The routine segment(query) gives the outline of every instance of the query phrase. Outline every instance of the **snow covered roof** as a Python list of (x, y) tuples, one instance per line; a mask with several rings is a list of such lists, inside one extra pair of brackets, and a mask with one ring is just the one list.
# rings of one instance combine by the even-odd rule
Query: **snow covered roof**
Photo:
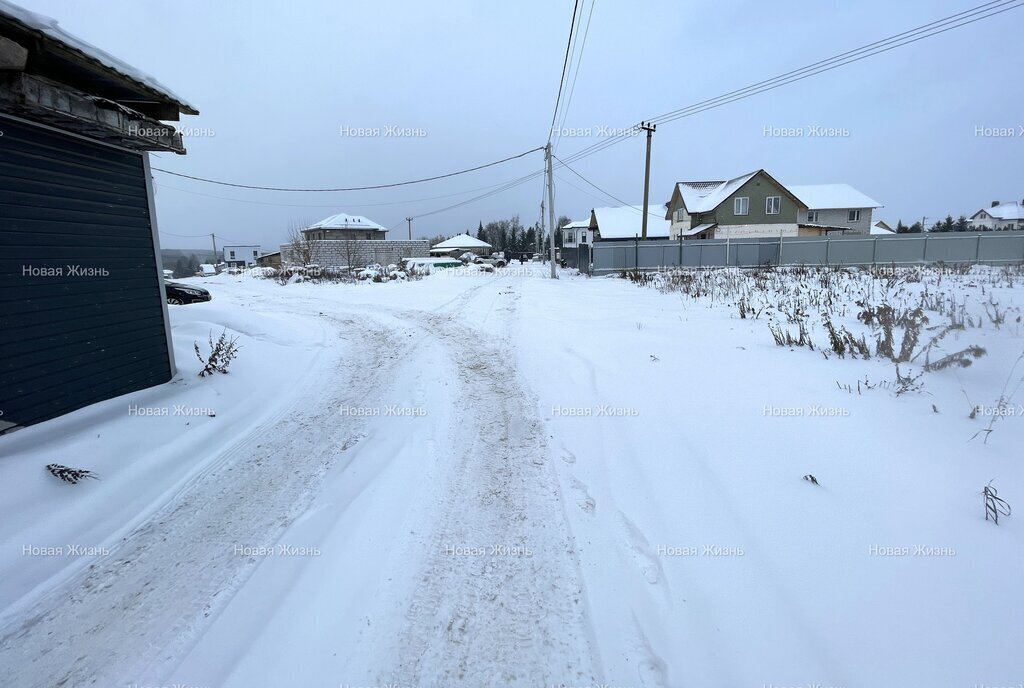
[[(642, 205), (616, 207), (594, 208), (592, 212), (602, 239), (618, 239), (633, 238), (641, 235), (642, 227), (643, 209)], [(649, 207), (648, 212), (647, 232), (648, 238), (663, 238), (669, 236), (670, 222), (664, 218), (658, 210)]]
[(886, 226), (884, 222), (879, 221), (874, 223), (873, 223), (870, 229), (870, 234), (877, 235), (885, 235), (894, 234), (895, 232), (891, 229)]
[(717, 227), (717, 223), (706, 223), (691, 228), (691, 229), (680, 232), (681, 236), (693, 236), (701, 233), (712, 228)]
[(847, 184), (839, 184), (803, 185), (790, 185), (786, 187), (791, 193), (805, 203), (809, 210), (882, 208), (879, 203)]
[(0, 16), (16, 23), (26, 30), (41, 36), (46, 40), (52, 41), (64, 48), (77, 54), (89, 62), (113, 72), (148, 91), (176, 104), (183, 113), (193, 115), (200, 114), (197, 109), (154, 78), (140, 71), (117, 58), (62, 29), (54, 19), (25, 9), (6, 0), (0, 0)]
[(339, 213), (326, 218), (308, 227), (307, 230), (316, 229), (350, 229), (365, 230), (386, 231), (386, 228), (364, 217), (345, 213)]
[(687, 212), (691, 214), (711, 212), (761, 170), (757, 170), (726, 181), (702, 181), (678, 182), (677, 188), (683, 200)]
[(1003, 203), (993, 207), (981, 209), (994, 218), (1000, 220), (1024, 220), (1024, 207), (1019, 202), (1015, 202)]
[(463, 233), (433, 246), (430, 250), (433, 251), (438, 250), (443, 251), (447, 251), (463, 249), (470, 249), (491, 248), (490, 244)]
[(590, 224), (590, 217), (584, 220), (576, 220), (569, 223), (563, 226), (562, 229), (585, 229), (589, 228)]

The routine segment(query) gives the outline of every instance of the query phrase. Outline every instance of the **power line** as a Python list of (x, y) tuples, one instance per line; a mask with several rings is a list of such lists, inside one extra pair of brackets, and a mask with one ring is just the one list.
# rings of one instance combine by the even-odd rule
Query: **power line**
[(540, 170), (503, 185), (499, 188), (455, 204), (413, 216), (414, 220), (433, 215), (467, 205), (483, 199), (503, 192), (509, 190), (543, 175), (545, 170)]
[(390, 188), (432, 181), (460, 175), (486, 168), (523, 157), (537, 151), (543, 150), (542, 146), (489, 163), (451, 173), (413, 180), (387, 184), (356, 187), (332, 188), (289, 188), (248, 185), (209, 179), (188, 175), (154, 167), (153, 170), (180, 177), (202, 182), (232, 187), (268, 191), (293, 192), (346, 192)]
[[(337, 208), (340, 203), (326, 204), (297, 204), (269, 202), (227, 197), (204, 193), (156, 183), (157, 188), (172, 190), (188, 194), (209, 198), (247, 204), (278, 207), (313, 208)], [(443, 199), (495, 188), (509, 182), (508, 181), (453, 193), (423, 198), (368, 204), (355, 204), (344, 202), (345, 208), (357, 208), (391, 206)]]
[(567, 43), (555, 106), (549, 131), (548, 141), (549, 145), (554, 132), (555, 124), (564, 87), (567, 69), (569, 63), (570, 51), (573, 43), (574, 33), (574, 29), (576, 25), (576, 18), (579, 7), (579, 0), (575, 0), (573, 13)]
[[(900, 47), (1024, 6), (1019, 0), (996, 0), (943, 18), (817, 62), (806, 66), (719, 96), (651, 118), (647, 121), (663, 123), (690, 116), (755, 95)], [(566, 157), (568, 162), (574, 162), (632, 137), (632, 132), (617, 135), (586, 147)]]
[[(553, 156), (563, 167), (571, 172), (583, 181), (606, 196), (626, 206), (633, 208), (632, 205), (615, 196), (601, 188), (589, 180), (556, 156)], [(636, 211), (642, 214), (642, 211)]]
[(573, 96), (586, 43), (587, 38), (589, 34), (589, 28), (591, 21), (596, 0), (591, 0), (590, 10), (588, 14), (586, 25), (582, 42), (580, 44), (579, 54), (576, 59), (576, 63), (571, 85), (563, 112), (556, 135), (556, 146), (557, 141), (560, 136), (559, 132), (563, 129), (570, 109)]

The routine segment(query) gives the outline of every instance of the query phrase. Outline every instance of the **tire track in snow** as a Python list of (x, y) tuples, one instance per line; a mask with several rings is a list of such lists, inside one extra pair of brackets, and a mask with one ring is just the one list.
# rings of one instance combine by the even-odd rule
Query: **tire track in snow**
[[(548, 462), (550, 454), (543, 425), (520, 383), (501, 364), (509, 359), (509, 341), (495, 343), (448, 315), (393, 311), (396, 316), (423, 329), (448, 348), (459, 384), (453, 427), (450, 474), (434, 529), (427, 541), (430, 551), (425, 568), (417, 573), (416, 589), (404, 612), (404, 627), (390, 651), (391, 659), (380, 672), (378, 684), (468, 686), (593, 685), (598, 682), (585, 596), (557, 481)], [(457, 311), (479, 292), (473, 289), (448, 302), (446, 310)], [(515, 308), (515, 298), (510, 300), (505, 312)]]
[[(339, 361), (327, 370), (310, 371), (310, 392), (286, 407), (277, 420), (255, 429), (195, 478), (151, 518), (112, 548), (110, 554), (40, 599), (25, 615), (4, 629), (0, 642), (0, 673), (7, 676), (4, 684), (26, 688), (66, 688), (97, 685), (163, 685), (162, 669), (176, 661), (193, 644), (210, 616), (215, 616), (253, 571), (257, 560), (235, 554), (235, 546), (272, 547), (288, 525), (305, 510), (326, 471), (360, 435), (360, 420), (337, 412), (339, 405), (369, 398), (399, 361), (396, 340), (386, 331), (351, 331), (351, 360)], [(344, 337), (351, 324), (330, 317)]]

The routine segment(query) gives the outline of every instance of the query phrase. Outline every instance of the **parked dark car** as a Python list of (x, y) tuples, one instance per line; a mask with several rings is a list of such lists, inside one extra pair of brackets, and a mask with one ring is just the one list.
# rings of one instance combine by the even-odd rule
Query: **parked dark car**
[(210, 301), (212, 297), (207, 290), (197, 287), (171, 282), (165, 282), (165, 291), (168, 304), (179, 305)]

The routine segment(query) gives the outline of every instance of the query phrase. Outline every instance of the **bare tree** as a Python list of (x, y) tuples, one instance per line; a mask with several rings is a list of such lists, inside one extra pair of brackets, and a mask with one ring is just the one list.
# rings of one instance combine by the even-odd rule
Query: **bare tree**
[(313, 257), (317, 241), (310, 238), (310, 235), (304, 232), (305, 223), (293, 220), (289, 225), (288, 231), (286, 249), (290, 259), (301, 263), (303, 267), (310, 265), (313, 261)]

